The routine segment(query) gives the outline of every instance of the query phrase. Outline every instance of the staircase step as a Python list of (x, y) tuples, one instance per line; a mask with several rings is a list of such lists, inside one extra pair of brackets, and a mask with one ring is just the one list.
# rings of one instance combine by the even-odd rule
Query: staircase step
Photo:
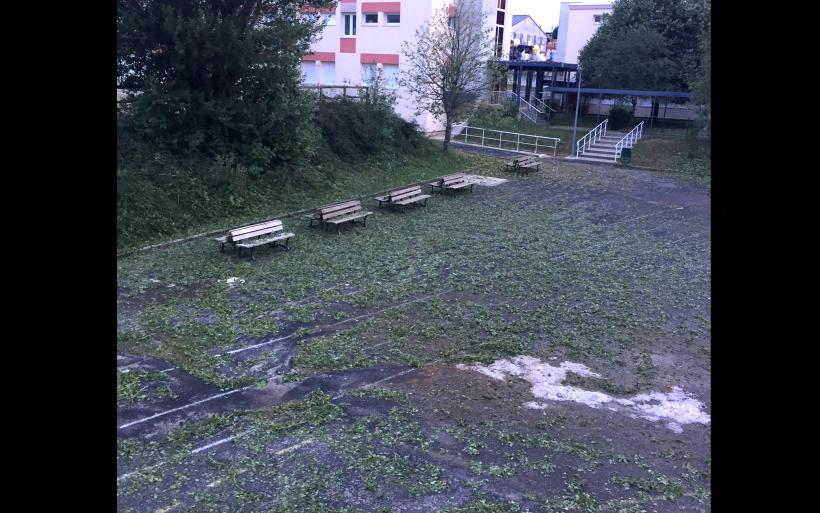
[(587, 155), (599, 157), (604, 158), (613, 158), (617, 154), (614, 151), (610, 152), (606, 152), (591, 150), (586, 150), (582, 152), (583, 155)]
[(570, 160), (584, 162), (591, 162), (609, 164), (617, 164), (611, 159), (604, 159), (591, 157), (587, 157), (583, 156)]

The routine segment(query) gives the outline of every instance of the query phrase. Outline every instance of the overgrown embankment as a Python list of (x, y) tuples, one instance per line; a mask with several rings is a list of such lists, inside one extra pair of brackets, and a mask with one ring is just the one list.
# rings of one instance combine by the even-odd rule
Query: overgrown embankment
[(420, 134), (416, 127), (402, 120), (387, 105), (347, 101), (325, 101), (318, 104), (312, 120), (315, 129), (312, 155), (271, 164), (256, 165), (231, 153), (211, 155), (201, 152), (182, 154), (158, 149), (135, 137), (121, 133), (118, 147), (117, 202), (118, 250), (277, 215), (440, 175), (470, 166), (473, 157), (442, 153), (439, 147)]

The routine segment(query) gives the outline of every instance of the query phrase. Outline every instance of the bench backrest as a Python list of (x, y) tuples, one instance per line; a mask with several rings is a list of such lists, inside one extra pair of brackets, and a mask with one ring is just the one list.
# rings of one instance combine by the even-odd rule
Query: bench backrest
[(453, 178), (454, 179), (462, 179), (465, 177), (464, 173), (458, 173), (454, 174), (448, 175), (442, 177), (438, 179), (439, 183), (452, 183)]
[(526, 157), (519, 160), (519, 164), (522, 165), (529, 165), (527, 164), (537, 163), (537, 158), (533, 157)]
[(460, 174), (452, 175), (443, 178), (442, 183), (443, 186), (451, 185), (461, 183), (466, 181), (466, 176), (462, 173), (458, 173)]
[(228, 236), (229, 240), (235, 242), (283, 230), (283, 224), (281, 220), (274, 220), (230, 230)]
[(420, 195), (422, 194), (421, 185), (417, 185), (415, 186), (409, 187), (392, 191), (389, 193), (389, 197), (390, 201), (398, 201)]
[(362, 210), (361, 201), (355, 200), (323, 207), (319, 210), (321, 218), (325, 220), (349, 214)]

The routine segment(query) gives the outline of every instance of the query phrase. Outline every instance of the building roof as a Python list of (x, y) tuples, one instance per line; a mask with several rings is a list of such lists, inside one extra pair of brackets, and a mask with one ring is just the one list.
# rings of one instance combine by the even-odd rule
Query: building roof
[(531, 17), (528, 15), (513, 15), (512, 18), (512, 24), (514, 25), (522, 21), (526, 18)]

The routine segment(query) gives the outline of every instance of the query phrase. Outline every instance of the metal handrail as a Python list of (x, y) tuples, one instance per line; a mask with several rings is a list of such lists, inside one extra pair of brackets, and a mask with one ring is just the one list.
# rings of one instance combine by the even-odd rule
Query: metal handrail
[(606, 135), (607, 130), (608, 118), (607, 118), (591, 130), (580, 139), (578, 141), (576, 145), (576, 157), (579, 157), (583, 151), (599, 141), (602, 137)]
[(513, 91), (506, 90), (504, 91), (492, 91), (490, 97), (491, 103), (500, 104), (502, 103), (502, 98), (508, 101), (515, 101), (518, 107), (518, 112), (532, 122), (536, 122), (539, 114), (544, 114), (544, 111), (539, 109), (534, 105)]
[(622, 149), (625, 147), (632, 148), (635, 142), (637, 142), (642, 136), (644, 121), (642, 121), (637, 125), (619, 141), (615, 146), (615, 159), (620, 158)]
[(533, 102), (531, 102), (535, 105), (539, 105), (540, 103), (540, 112), (542, 113), (548, 110), (553, 111), (551, 112), (557, 113), (557, 110), (552, 108), (544, 102), (535, 96), (532, 97)]
[[(555, 156), (560, 138), (556, 138), (531, 134), (517, 133), (464, 125), (458, 125), (462, 130), (457, 135), (453, 136), (453, 140), (463, 136), (464, 143), (478, 146), (499, 148), (502, 149), (502, 143), (515, 144), (515, 151), (526, 151), (521, 149), (522, 146), (533, 146), (532, 153), (538, 153), (539, 146), (543, 149), (553, 148), (553, 156)], [(521, 141), (522, 136), (526, 138), (532, 138), (533, 142)], [(481, 142), (474, 143), (469, 142), (471, 137)], [(504, 134), (508, 134), (516, 138), (506, 139)], [(552, 141), (552, 145), (548, 145), (549, 141)], [(473, 130), (473, 135), (470, 134), (470, 130)]]

